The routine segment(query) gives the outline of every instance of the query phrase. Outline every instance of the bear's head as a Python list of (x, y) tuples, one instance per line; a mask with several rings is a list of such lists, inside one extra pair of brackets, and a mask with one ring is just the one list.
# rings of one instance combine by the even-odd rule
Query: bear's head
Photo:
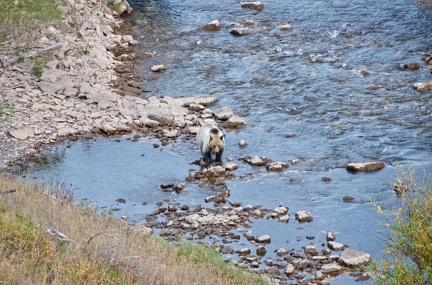
[(220, 134), (211, 134), (210, 136), (209, 145), (211, 149), (211, 154), (213, 155), (217, 154), (222, 150), (224, 149), (224, 135), (219, 133)]

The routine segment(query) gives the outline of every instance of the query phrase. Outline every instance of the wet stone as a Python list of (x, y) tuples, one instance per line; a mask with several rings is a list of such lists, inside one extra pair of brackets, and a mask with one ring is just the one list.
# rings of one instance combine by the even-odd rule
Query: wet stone
[(240, 147), (246, 147), (247, 146), (247, 142), (246, 141), (242, 139), (242, 140), (239, 141), (238, 144)]
[(162, 189), (166, 189), (171, 188), (175, 185), (172, 183), (163, 183), (165, 184), (161, 184), (160, 186)]
[(336, 237), (334, 233), (330, 232), (327, 232), (326, 236), (326, 240), (329, 241), (335, 241)]
[(339, 260), (345, 265), (347, 266), (351, 266), (352, 267), (366, 264), (370, 262), (370, 256), (368, 253), (362, 252), (348, 248), (347, 247), (341, 255)]
[(263, 235), (255, 238), (255, 242), (260, 243), (270, 243), (271, 241), (271, 237), (268, 235)]
[(327, 177), (322, 177), (321, 180), (323, 182), (330, 182), (331, 180), (331, 178)]
[(241, 255), (249, 255), (251, 253), (251, 249), (249, 248), (243, 248), (239, 250), (238, 254)]
[(321, 272), (324, 274), (335, 275), (339, 274), (339, 273), (342, 269), (342, 267), (336, 263), (331, 263), (329, 264), (324, 264), (321, 268)]
[(345, 245), (343, 244), (332, 241), (328, 241), (327, 245), (328, 245), (329, 248), (333, 250), (340, 251), (345, 249)]
[(295, 272), (295, 268), (290, 262), (285, 269), (285, 274), (290, 275), (294, 274)]
[(238, 36), (244, 36), (249, 34), (252, 32), (247, 28), (235, 28), (233, 29), (232, 29), (230, 33), (233, 35)]
[(297, 220), (302, 223), (305, 222), (311, 222), (313, 219), (314, 218), (305, 211), (297, 211), (295, 215), (296, 220)]
[(277, 172), (278, 171), (282, 171), (284, 169), (288, 168), (288, 164), (281, 162), (271, 162), (266, 165), (266, 169), (269, 171), (273, 171)]
[(368, 162), (364, 163), (351, 163), (346, 166), (346, 170), (351, 171), (376, 171), (381, 169), (385, 167), (385, 164), (381, 162)]
[(245, 2), (242, 2), (241, 5), (242, 8), (257, 10), (261, 11), (264, 8), (264, 4), (262, 2), (258, 1), (249, 1)]
[(354, 202), (355, 200), (355, 198), (351, 196), (344, 196), (342, 200), (345, 202), (350, 203)]
[(267, 253), (267, 249), (264, 247), (266, 246), (260, 245), (258, 246), (257, 246), (256, 250), (256, 254), (259, 256), (263, 256)]

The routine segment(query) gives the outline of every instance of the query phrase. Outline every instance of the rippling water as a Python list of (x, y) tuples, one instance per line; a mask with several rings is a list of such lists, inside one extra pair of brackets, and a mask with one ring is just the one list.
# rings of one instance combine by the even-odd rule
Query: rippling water
[[(306, 236), (315, 236), (317, 245), (323, 242), (326, 230), (336, 232), (338, 242), (347, 243), (352, 248), (369, 252), (373, 258), (379, 258), (386, 234), (381, 218), (374, 210), (374, 200), (387, 212), (396, 207), (398, 202), (391, 187), (399, 165), (412, 167), (420, 178), (432, 170), (432, 104), (430, 93), (420, 95), (411, 87), (413, 83), (431, 79), (431, 73), (421, 60), (423, 52), (429, 52), (431, 47), (431, 14), (407, 0), (383, 1), (362, 0), (352, 1), (264, 1), (265, 9), (260, 12), (242, 9), (238, 1), (197, 0), (145, 1), (129, 1), (136, 11), (129, 19), (141, 44), (137, 47), (138, 61), (147, 80), (155, 77), (149, 70), (152, 65), (164, 64), (168, 71), (144, 83), (149, 90), (143, 97), (212, 95), (220, 100), (215, 107), (228, 105), (246, 120), (247, 126), (238, 131), (227, 133), (226, 157), (237, 159), (246, 155), (266, 156), (279, 161), (298, 159), (302, 162), (281, 173), (269, 173), (241, 164), (235, 175), (248, 177), (229, 182), (231, 200), (254, 205), (259, 204), (271, 209), (281, 205), (289, 206), (291, 217), (298, 210), (310, 211), (314, 217), (312, 224), (300, 225), (293, 221), (285, 226), (271, 221), (254, 221), (251, 229), (254, 234), (271, 234), (273, 250), (280, 247), (298, 249), (310, 243)], [(188, 185), (186, 191), (179, 194), (161, 192), (158, 186), (166, 182), (182, 182), (192, 167), (189, 163), (200, 157), (196, 142), (180, 142), (162, 149), (153, 149), (151, 140), (143, 139), (136, 144), (124, 139), (119, 143), (109, 140), (79, 141), (71, 149), (61, 146), (43, 156), (30, 167), (30, 177), (51, 178), (70, 186), (79, 200), (86, 198), (103, 207), (120, 207), (118, 214), (140, 220), (153, 209), (155, 201), (167, 201), (195, 205), (203, 202), (203, 198), (214, 193), (214, 189), (203, 189), (194, 184)], [(379, 172), (351, 174), (345, 171), (344, 166), (349, 162), (384, 161), (388, 166)], [(252, 34), (242, 37), (234, 37), (230, 33), (234, 23), (242, 24), (253, 19)], [(200, 27), (214, 19), (221, 21), (222, 29), (216, 32), (196, 31)], [(405, 71), (402, 65), (416, 62), (424, 66), (419, 71)], [(354, 284), (353, 279), (336, 279), (330, 284)], [(280, 31), (279, 25), (290, 22), (294, 30)], [(347, 195), (355, 197), (355, 203), (344, 203), (341, 198)], [(238, 148), (237, 141), (244, 139), (248, 142), (247, 148)], [(128, 203), (120, 205), (114, 201), (124, 197)], [(328, 184), (321, 181), (323, 176), (332, 178)], [(155, 52), (155, 57), (146, 57), (145, 52)]]

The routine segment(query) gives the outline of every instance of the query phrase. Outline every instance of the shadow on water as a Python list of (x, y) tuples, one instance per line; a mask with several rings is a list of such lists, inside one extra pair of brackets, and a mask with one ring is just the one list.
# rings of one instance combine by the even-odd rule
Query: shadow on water
[[(413, 83), (431, 79), (429, 68), (421, 60), (422, 52), (428, 52), (431, 45), (431, 15), (408, 0), (397, 0), (387, 3), (372, 0), (346, 1), (267, 1), (262, 12), (243, 10), (235, 0), (224, 3), (214, 0), (129, 1), (136, 12), (128, 18), (136, 30), (136, 39), (142, 42), (136, 49), (143, 76), (154, 80), (143, 82), (151, 92), (142, 95), (179, 97), (201, 95), (210, 95), (219, 99), (214, 108), (228, 105), (247, 121), (247, 126), (236, 132), (227, 132), (225, 158), (231, 157), (241, 167), (233, 173), (238, 177), (227, 183), (233, 201), (273, 209), (280, 205), (289, 207), (290, 220), (287, 225), (273, 221), (252, 219), (251, 228), (243, 229), (256, 235), (269, 234), (273, 237), (266, 256), (275, 258), (274, 249), (287, 248), (302, 252), (302, 247), (314, 242), (319, 252), (327, 231), (335, 232), (338, 242), (347, 244), (352, 248), (370, 253), (372, 257), (379, 259), (387, 232), (382, 225), (383, 219), (373, 208), (377, 202), (387, 214), (399, 204), (391, 185), (397, 175), (399, 165), (412, 167), (420, 179), (432, 169), (432, 101), (429, 94), (419, 94), (411, 87)], [(162, 191), (160, 185), (164, 183), (183, 183), (190, 170), (199, 170), (192, 162), (200, 157), (195, 141), (178, 142), (158, 149), (153, 147), (154, 140), (142, 138), (138, 143), (122, 137), (119, 142), (109, 139), (78, 141), (70, 148), (61, 145), (45, 153), (30, 164), (24, 172), (31, 178), (60, 181), (70, 186), (77, 200), (88, 200), (103, 209), (116, 209), (115, 214), (143, 222), (146, 215), (156, 209), (155, 202), (191, 205), (205, 204), (204, 198), (219, 191), (213, 187), (201, 187), (196, 183), (186, 183), (186, 189), (179, 193)], [(265, 156), (277, 161), (299, 160), (301, 164), (293, 165), (278, 174), (241, 163), (238, 158), (246, 156)], [(384, 161), (387, 167), (377, 172), (352, 174), (343, 168), (348, 162)], [(229, 32), (235, 22), (242, 26), (246, 20), (253, 20), (252, 34), (244, 37), (233, 37)], [(314, 218), (312, 223), (300, 224), (294, 220), (294, 213), (300, 210), (310, 211)], [(221, 22), (222, 30), (217, 32), (195, 31), (214, 18)], [(167, 67), (167, 72), (156, 75), (149, 71), (151, 66), (161, 62)], [(421, 63), (424, 67), (417, 71), (403, 70), (402, 65), (413, 62)], [(331, 281), (331, 284), (355, 284), (354, 280), (346, 276)], [(278, 27), (287, 21), (294, 29), (282, 32)], [(243, 247), (249, 243), (243, 239), (230, 245), (235, 248)], [(343, 202), (343, 196), (354, 196), (354, 203)], [(249, 145), (240, 149), (238, 143), (243, 138)], [(332, 181), (322, 182), (321, 177), (329, 177)], [(147, 52), (152, 52), (154, 56), (146, 58)], [(121, 197), (126, 203), (117, 202)]]

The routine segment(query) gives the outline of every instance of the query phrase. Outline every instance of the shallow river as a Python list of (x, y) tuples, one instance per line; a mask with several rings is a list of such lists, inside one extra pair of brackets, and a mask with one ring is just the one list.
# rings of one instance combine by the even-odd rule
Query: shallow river
[[(266, 256), (274, 258), (274, 250), (282, 247), (302, 251), (301, 247), (313, 242), (319, 245), (324, 242), (327, 230), (335, 233), (337, 242), (347, 244), (352, 248), (370, 253), (372, 257), (379, 260), (387, 233), (382, 215), (377, 214), (374, 205), (379, 204), (386, 214), (399, 205), (391, 184), (400, 171), (409, 167), (415, 170), (419, 180), (432, 171), (432, 104), (430, 93), (418, 94), (412, 87), (413, 83), (431, 79), (431, 73), (422, 60), (422, 53), (431, 51), (431, 14), (408, 0), (380, 1), (367, 0), (347, 1), (324, 1), (312, 0), (290, 1), (278, 0), (264, 1), (265, 9), (260, 12), (242, 9), (238, 1), (196, 0), (128, 1), (136, 10), (129, 18), (140, 44), (137, 48), (138, 62), (145, 78), (154, 77), (149, 68), (156, 64), (165, 64), (167, 71), (144, 84), (149, 91), (143, 97), (212, 95), (220, 100), (211, 109), (228, 105), (248, 123), (237, 132), (227, 132), (225, 158), (231, 157), (241, 167), (233, 173), (238, 177), (227, 183), (233, 201), (273, 209), (280, 205), (288, 206), (291, 221), (287, 224), (266, 220), (252, 220), (251, 232), (255, 235), (269, 234), (273, 238)], [(76, 142), (72, 147), (59, 146), (45, 153), (30, 164), (27, 171), (29, 177), (66, 185), (78, 200), (86, 199), (102, 209), (118, 208), (115, 214), (145, 223), (145, 215), (156, 209), (155, 202), (174, 203), (191, 205), (204, 204), (204, 198), (219, 193), (214, 187), (200, 187), (195, 183), (187, 183), (185, 191), (178, 193), (160, 191), (161, 183), (182, 183), (191, 169), (198, 169), (192, 162), (200, 157), (196, 142), (177, 140), (175, 144), (159, 148), (152, 147), (156, 140), (142, 139), (135, 143), (125, 137), (119, 140), (103, 139)], [(301, 164), (293, 165), (279, 173), (270, 173), (264, 169), (252, 167), (237, 160), (247, 155), (267, 157), (277, 161), (299, 160)], [(344, 169), (348, 162), (383, 161), (387, 167), (377, 172), (352, 174)], [(242, 37), (231, 36), (230, 31), (234, 22), (242, 24), (248, 20), (253, 20), (252, 34)], [(294, 213), (300, 210), (309, 211), (315, 219), (310, 223), (300, 224), (294, 220)], [(217, 18), (223, 27), (220, 31), (208, 32), (195, 30)], [(357, 284), (348, 275), (331, 280), (331, 284)], [(424, 67), (417, 71), (404, 70), (403, 64), (420, 63)], [(242, 239), (231, 247), (255, 246)], [(281, 31), (278, 27), (284, 23), (292, 24), (293, 30)], [(343, 196), (354, 196), (354, 203), (343, 202)], [(242, 149), (237, 144), (242, 138), (249, 144)], [(155, 57), (146, 57), (145, 52), (155, 52)], [(330, 182), (321, 182), (322, 177), (332, 178)], [(126, 203), (115, 202), (120, 198), (126, 199)], [(306, 236), (316, 237), (311, 242)], [(360, 284), (373, 284), (370, 280)]]

